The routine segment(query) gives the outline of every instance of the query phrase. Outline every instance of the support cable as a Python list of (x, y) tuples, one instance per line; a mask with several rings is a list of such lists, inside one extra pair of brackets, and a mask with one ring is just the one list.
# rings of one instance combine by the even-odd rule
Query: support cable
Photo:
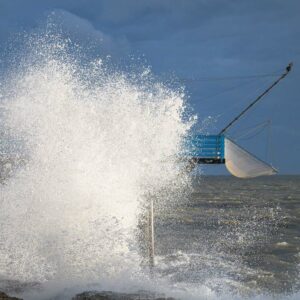
[(283, 79), (288, 75), (292, 68), (293, 63), (290, 63), (286, 68), (285, 72), (270, 86), (261, 94), (251, 103), (238, 115), (225, 127), (220, 131), (219, 135), (221, 135), (223, 134), (237, 121), (252, 107), (264, 96), (276, 85)]

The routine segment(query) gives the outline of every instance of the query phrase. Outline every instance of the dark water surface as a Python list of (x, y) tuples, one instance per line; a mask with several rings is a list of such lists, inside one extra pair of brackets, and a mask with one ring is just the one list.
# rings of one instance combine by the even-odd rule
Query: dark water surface
[(185, 204), (181, 204), (174, 209), (157, 216), (156, 223), (156, 232), (157, 270), (175, 282), (185, 282), (193, 284), (204, 284), (216, 291), (224, 292), (224, 289), (239, 293), (251, 295), (260, 293), (267, 294), (292, 294), (299, 290), (300, 236), (300, 176), (280, 176), (243, 180), (227, 176), (212, 176), (195, 179), (195, 191)]
[[(193, 195), (168, 210), (162, 211), (155, 210), (156, 259), (155, 274), (167, 279), (176, 286), (187, 290), (194, 289), (202, 300), (201, 287), (208, 287), (219, 296), (211, 299), (232, 299), (227, 295), (237, 295), (237, 299), (261, 295), (258, 299), (270, 299), (264, 295), (270, 295), (272, 299), (285, 299), (287, 295), (293, 295), (293, 299), (298, 299), (300, 287), (299, 273), (300, 259), (300, 176), (277, 176), (247, 180), (242, 180), (229, 176), (202, 176), (195, 178)], [(28, 289), (35, 289), (30, 285), (12, 281), (8, 284), (0, 279), (0, 286), (4, 290), (13, 293)]]

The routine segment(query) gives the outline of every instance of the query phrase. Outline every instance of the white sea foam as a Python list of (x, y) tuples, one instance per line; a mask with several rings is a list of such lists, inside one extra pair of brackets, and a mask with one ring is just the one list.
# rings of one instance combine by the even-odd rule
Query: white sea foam
[(79, 279), (83, 282), (119, 277), (123, 272), (129, 277), (140, 271), (140, 259), (136, 236), (138, 219), (149, 196), (166, 188), (179, 190), (188, 184), (189, 178), (181, 173), (176, 163), (183, 138), (191, 126), (190, 122), (184, 122), (184, 96), (181, 91), (172, 90), (151, 79), (151, 73), (142, 71), (138, 74), (126, 74), (112, 70), (99, 59), (88, 61), (80, 58), (80, 50), (73, 47), (69, 40), (65, 41), (59, 36), (47, 35), (29, 37), (27, 53), (22, 53), (17, 66), (11, 71), (2, 87), (3, 128), (6, 135), (6, 148), (10, 150), (12, 144), (18, 145), (15, 151), (21, 151), (22, 158), (26, 161), (1, 188), (0, 217), (1, 228), (0, 237), (0, 277), (17, 280), (42, 282)]

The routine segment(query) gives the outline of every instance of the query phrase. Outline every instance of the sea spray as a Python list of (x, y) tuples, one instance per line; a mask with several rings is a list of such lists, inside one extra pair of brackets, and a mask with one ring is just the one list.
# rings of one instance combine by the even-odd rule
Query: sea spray
[(81, 58), (82, 51), (60, 36), (47, 33), (29, 37), (26, 50), (15, 59), (15, 64), (1, 87), (2, 126), (4, 149), (14, 149), (23, 162), (16, 163), (13, 171), (1, 187), (0, 212), (0, 274), (2, 278), (31, 282), (78, 280), (88, 282), (112, 279), (125, 272), (129, 277), (141, 272), (138, 233), (138, 224), (149, 197), (155, 197), (158, 207), (164, 206), (170, 197), (163, 191), (182, 191), (189, 183), (189, 177), (183, 173), (177, 163), (181, 149), (183, 139), (192, 125), (192, 121), (184, 121), (184, 96), (182, 91), (173, 90), (154, 80), (147, 69), (136, 74), (128, 74), (113, 70), (100, 58), (89, 61)]

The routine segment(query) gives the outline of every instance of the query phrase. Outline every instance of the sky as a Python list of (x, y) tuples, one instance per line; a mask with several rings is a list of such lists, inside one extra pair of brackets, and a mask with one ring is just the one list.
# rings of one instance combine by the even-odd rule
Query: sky
[[(291, 74), (228, 132), (230, 136), (236, 138), (250, 128), (270, 120), (271, 125), (251, 139), (237, 139), (239, 143), (261, 158), (271, 162), (283, 174), (300, 174), (300, 161), (298, 157), (300, 150), (299, 114), (300, 110), (299, 92), (300, 68), (300, 1), (294, 0), (125, 0), (0, 0), (0, 54), (17, 33), (34, 31), (53, 14), (63, 25), (65, 34), (83, 43), (88, 40), (94, 40), (95, 50), (110, 56), (117, 61), (133, 56), (142, 57), (151, 67), (154, 74), (164, 79), (175, 76), (181, 84), (185, 86), (187, 98), (191, 108), (199, 117), (199, 127), (204, 127), (210, 133), (217, 133), (249, 103), (285, 70), (286, 65), (290, 62), (295, 63)], [(222, 173), (223, 169), (211, 167), (209, 173)], [(273, 76), (252, 77), (265, 74)]]

